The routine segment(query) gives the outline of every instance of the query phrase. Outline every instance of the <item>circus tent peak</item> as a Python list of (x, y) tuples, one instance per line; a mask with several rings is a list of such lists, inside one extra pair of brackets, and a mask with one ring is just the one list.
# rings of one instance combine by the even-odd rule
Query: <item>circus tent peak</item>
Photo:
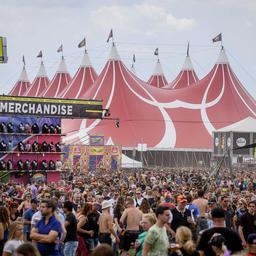
[(88, 53), (86, 49), (83, 57), (82, 60), (80, 67), (92, 67), (92, 66)]
[(70, 74), (68, 73), (64, 57), (62, 57), (61, 60), (59, 67), (57, 71), (49, 85), (41, 94), (40, 96), (45, 97), (51, 97), (49, 98), (59, 97), (67, 87), (71, 79)]
[(86, 51), (83, 56), (81, 64), (72, 80), (71, 81), (63, 92), (60, 96), (60, 97), (67, 98), (75, 98), (73, 99), (83, 98), (83, 96), (86, 92), (91, 86), (94, 83), (98, 76), (91, 64), (88, 53)]
[(25, 66), (23, 66), (22, 71), (18, 80), (10, 92), (9, 95), (16, 96), (21, 96), (25, 95), (26, 92), (30, 86), (31, 85), (29, 81)]
[(110, 53), (109, 60), (112, 60), (117, 61), (121, 60), (115, 44), (116, 43), (112, 43), (112, 45)]
[(149, 79), (148, 82), (149, 85), (156, 87), (161, 88), (167, 85), (167, 81), (164, 75), (163, 71), (162, 66), (159, 59), (158, 59), (153, 73)]
[(216, 64), (229, 64), (229, 63), (225, 50), (223, 46), (220, 51), (219, 56), (217, 60)]
[(190, 56), (186, 56), (185, 61), (183, 65), (182, 70), (194, 70), (192, 62)]
[(177, 77), (170, 83), (163, 87), (165, 89), (178, 89), (185, 88), (193, 84), (194, 84), (199, 80), (194, 70), (193, 65), (191, 59), (189, 55), (187, 55), (184, 62), (183, 66)]
[(43, 62), (42, 60), (37, 74), (36, 77), (47, 77), (47, 75), (45, 67)]
[(58, 68), (57, 73), (68, 73), (68, 72), (65, 60), (63, 56), (62, 55), (61, 61)]
[(32, 84), (28, 90), (25, 94), (25, 96), (27, 96), (36, 97), (41, 96), (42, 92), (48, 87), (49, 83), (50, 82), (48, 77), (46, 73), (45, 67), (43, 62), (41, 61), (40, 65), (39, 70)]

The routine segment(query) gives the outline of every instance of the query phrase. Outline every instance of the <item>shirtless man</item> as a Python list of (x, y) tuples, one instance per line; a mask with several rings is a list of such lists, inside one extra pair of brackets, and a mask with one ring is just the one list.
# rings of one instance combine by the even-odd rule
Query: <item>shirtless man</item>
[(134, 206), (134, 202), (133, 198), (129, 197), (127, 197), (126, 202), (125, 204), (126, 208), (122, 215), (120, 219), (120, 223), (124, 225), (125, 223), (126, 225), (125, 239), (124, 246), (124, 251), (129, 251), (130, 247), (130, 245), (136, 241), (140, 232), (139, 230), (139, 226), (142, 219), (142, 212)]
[(199, 209), (199, 215), (197, 221), (197, 230), (198, 234), (201, 230), (207, 229), (208, 227), (206, 216), (206, 214), (208, 206), (208, 200), (204, 198), (204, 191), (202, 190), (198, 190), (198, 198), (193, 201), (192, 203), (196, 205)]
[(100, 243), (106, 243), (112, 246), (111, 233), (116, 239), (116, 243), (120, 243), (119, 238), (116, 234), (113, 228), (113, 218), (110, 214), (110, 208), (112, 207), (112, 203), (108, 201), (103, 201), (102, 204), (102, 214), (99, 218), (99, 239)]

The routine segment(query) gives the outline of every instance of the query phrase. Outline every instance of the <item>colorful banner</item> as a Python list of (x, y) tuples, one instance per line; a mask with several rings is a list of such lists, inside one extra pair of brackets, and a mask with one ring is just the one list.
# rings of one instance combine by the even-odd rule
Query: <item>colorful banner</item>
[(103, 146), (104, 144), (104, 136), (100, 135), (91, 135), (90, 138), (90, 145), (93, 146)]
[(92, 155), (104, 155), (105, 151), (105, 150), (104, 146), (89, 146), (89, 154)]

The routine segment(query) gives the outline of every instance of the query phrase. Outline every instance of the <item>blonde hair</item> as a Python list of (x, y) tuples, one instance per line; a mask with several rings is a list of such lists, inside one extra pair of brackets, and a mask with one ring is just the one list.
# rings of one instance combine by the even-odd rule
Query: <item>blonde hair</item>
[(143, 218), (146, 218), (148, 220), (150, 220), (148, 221), (152, 224), (150, 225), (154, 225), (155, 224), (157, 220), (155, 214), (151, 213), (146, 213), (148, 214), (143, 214)]
[(184, 249), (186, 253), (191, 254), (192, 254), (196, 251), (196, 247), (192, 239), (192, 234), (190, 229), (184, 226), (180, 226), (176, 231), (176, 234), (175, 239), (176, 237), (176, 242)]
[[(20, 222), (16, 222), (18, 221), (11, 223), (9, 227), (9, 231), (8, 240), (13, 240), (15, 237), (15, 233), (17, 229), (18, 226), (22, 226), (22, 223)], [(21, 233), (23, 233), (22, 231)]]

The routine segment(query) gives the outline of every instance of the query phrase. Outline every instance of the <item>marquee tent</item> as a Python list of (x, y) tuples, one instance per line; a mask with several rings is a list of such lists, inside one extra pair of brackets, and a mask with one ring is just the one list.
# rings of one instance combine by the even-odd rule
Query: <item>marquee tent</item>
[(162, 66), (159, 59), (158, 59), (153, 73), (149, 79), (147, 83), (154, 87), (161, 88), (167, 85), (168, 83), (164, 75), (163, 71)]
[(195, 83), (199, 80), (195, 72), (189, 55), (187, 55), (183, 66), (182, 69), (178, 75), (172, 82), (162, 88), (166, 89), (178, 89), (183, 88), (189, 86), (194, 83)]
[(14, 96), (24, 96), (26, 92), (29, 88), (31, 85), (28, 78), (25, 66), (24, 65), (20, 76), (18, 80), (12, 89), (9, 93), (9, 95)]
[[(256, 117), (256, 106), (255, 101), (244, 88), (235, 75), (231, 68), (224, 50), (225, 49), (221, 49), (220, 55), (216, 63), (211, 71), (204, 78), (193, 85), (177, 90), (164, 90), (150, 86), (140, 80), (131, 72), (127, 68), (120, 59), (115, 45), (113, 45), (110, 57), (103, 70), (96, 81), (83, 97), (90, 99), (103, 99), (104, 108), (110, 109), (111, 117), (109, 120), (69, 120), (63, 123), (64, 132), (68, 134), (63, 141), (67, 143), (87, 143), (89, 134), (104, 134), (106, 139), (111, 138), (115, 144), (119, 144), (127, 148), (135, 148), (140, 143), (145, 143), (150, 148), (156, 150), (160, 149), (167, 150), (177, 148), (186, 150), (191, 149), (197, 150), (204, 149), (212, 150), (212, 132), (249, 116)], [(118, 119), (120, 124), (119, 128), (115, 128), (115, 120)]]
[(67, 69), (64, 57), (62, 55), (62, 58), (58, 69), (55, 75), (49, 85), (42, 93), (40, 96), (45, 97), (53, 97), (51, 98), (59, 97), (63, 91), (64, 91), (71, 79), (71, 78), (67, 70)]
[(36, 97), (40, 96), (43, 91), (48, 87), (49, 83), (49, 79), (47, 76), (45, 68), (43, 62), (41, 61), (40, 67), (36, 77), (35, 78), (32, 84), (28, 90), (25, 94), (25, 96), (29, 96)]
[(63, 98), (72, 98), (76, 99), (79, 98), (83, 98), (83, 96), (90, 86), (93, 84), (97, 77), (97, 75), (90, 61), (87, 51), (85, 51), (82, 61), (82, 62), (74, 77), (62, 94), (60, 96)]

